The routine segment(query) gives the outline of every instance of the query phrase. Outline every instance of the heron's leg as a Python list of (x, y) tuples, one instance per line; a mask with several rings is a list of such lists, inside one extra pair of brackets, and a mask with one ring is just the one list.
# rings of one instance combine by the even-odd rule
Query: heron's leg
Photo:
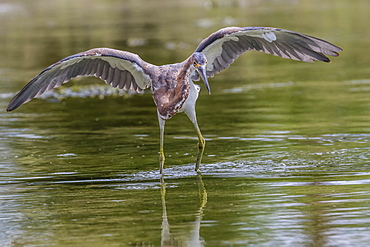
[(159, 158), (160, 168), (160, 172), (162, 175), (165, 160), (164, 149), (164, 134), (165, 120), (164, 120), (158, 115), (159, 124), (160, 130), (160, 153)]
[(204, 151), (205, 145), (205, 140), (202, 135), (199, 127), (196, 120), (193, 123), (195, 128), (198, 136), (198, 151), (197, 158), (196, 162), (195, 171), (199, 172), (200, 166), (200, 165)]
[(199, 172), (200, 165), (204, 151), (205, 145), (205, 140), (202, 135), (199, 127), (197, 121), (196, 116), (195, 109), (191, 109), (193, 110), (185, 111), (185, 112), (189, 118), (192, 122), (196, 130), (198, 138), (198, 151), (195, 169), (195, 171)]

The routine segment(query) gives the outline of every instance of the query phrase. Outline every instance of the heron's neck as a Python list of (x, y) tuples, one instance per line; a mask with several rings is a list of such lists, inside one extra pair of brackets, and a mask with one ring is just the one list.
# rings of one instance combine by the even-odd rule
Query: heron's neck
[(195, 69), (189, 57), (188, 59), (183, 62), (182, 62), (180, 67), (181, 69), (178, 76), (178, 82), (181, 81), (183, 81), (187, 83), (189, 79), (191, 74)]

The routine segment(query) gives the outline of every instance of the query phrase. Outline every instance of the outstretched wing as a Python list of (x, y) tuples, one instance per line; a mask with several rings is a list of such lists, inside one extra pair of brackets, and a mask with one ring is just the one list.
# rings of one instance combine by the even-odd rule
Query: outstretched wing
[[(244, 52), (250, 50), (255, 50), (280, 57), (307, 62), (321, 61), (326, 62), (331, 62), (325, 55), (332, 56), (339, 56), (337, 52), (342, 51), (342, 49), (326, 41), (304, 34), (282, 29), (267, 27), (227, 27), (212, 34), (201, 42), (195, 52), (203, 52), (207, 58), (208, 62), (206, 69), (208, 77), (212, 77), (217, 73), (228, 67)], [(194, 74), (194, 80), (198, 76)]]
[(94, 76), (100, 78), (113, 87), (140, 92), (146, 88), (150, 87), (152, 82), (148, 72), (151, 65), (145, 62), (136, 54), (118, 50), (106, 48), (96, 48), (67, 57), (59, 61), (45, 69), (28, 83), (11, 101), (7, 107), (7, 111), (13, 111), (21, 105), (42, 94), (43, 93), (59, 86), (78, 76)]

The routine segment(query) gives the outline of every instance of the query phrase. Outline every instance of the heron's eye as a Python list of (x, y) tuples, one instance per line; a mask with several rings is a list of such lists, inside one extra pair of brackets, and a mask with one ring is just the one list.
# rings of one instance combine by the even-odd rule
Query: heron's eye
[(192, 63), (194, 64), (195, 67), (197, 64), (197, 62)]

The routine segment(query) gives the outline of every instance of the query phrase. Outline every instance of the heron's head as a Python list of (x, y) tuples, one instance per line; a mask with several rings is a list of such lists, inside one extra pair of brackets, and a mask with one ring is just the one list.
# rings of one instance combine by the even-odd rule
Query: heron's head
[(205, 55), (203, 53), (199, 52), (195, 52), (191, 57), (192, 62), (194, 67), (197, 71), (201, 77), (207, 89), (209, 94), (210, 94), (210, 87), (208, 83), (206, 72), (207, 59)]

